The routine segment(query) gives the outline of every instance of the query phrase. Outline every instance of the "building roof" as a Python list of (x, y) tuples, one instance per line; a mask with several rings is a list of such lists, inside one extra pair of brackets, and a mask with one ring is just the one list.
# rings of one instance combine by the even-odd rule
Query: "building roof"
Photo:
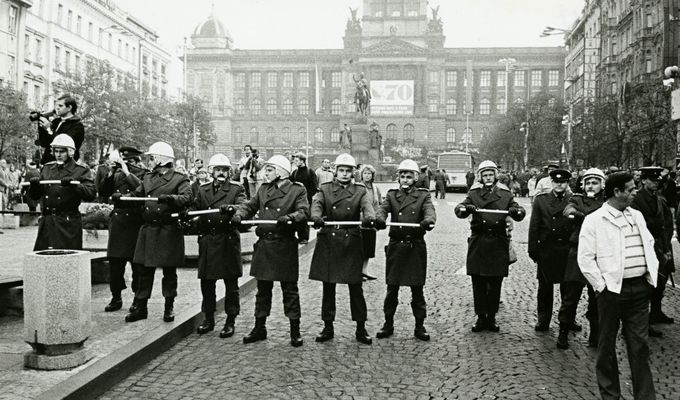
[(231, 39), (229, 32), (225, 28), (221, 21), (212, 13), (206, 20), (198, 25), (195, 29), (193, 33), (192, 37), (221, 38), (227, 37), (227, 38)]

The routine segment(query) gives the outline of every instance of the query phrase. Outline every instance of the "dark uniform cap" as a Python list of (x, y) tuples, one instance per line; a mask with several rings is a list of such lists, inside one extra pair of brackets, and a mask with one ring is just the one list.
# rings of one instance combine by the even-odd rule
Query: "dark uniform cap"
[(143, 152), (133, 147), (127, 146), (119, 148), (119, 152), (120, 154), (123, 159), (127, 159), (135, 157), (140, 157), (143, 153)]
[(557, 169), (559, 168), (559, 164), (555, 162), (551, 162), (553, 161), (549, 162), (548, 163), (547, 168), (552, 168), (550, 167)]
[(649, 167), (642, 167), (638, 169), (641, 173), (641, 178), (642, 180), (647, 179), (649, 179), (653, 181), (658, 181), (662, 178), (661, 177), (660, 175), (663, 170), (663, 168), (659, 167), (647, 166)]
[(561, 182), (566, 182), (571, 178), (571, 174), (569, 171), (562, 169), (556, 169), (552, 171), (549, 174), (552, 181), (560, 183)]

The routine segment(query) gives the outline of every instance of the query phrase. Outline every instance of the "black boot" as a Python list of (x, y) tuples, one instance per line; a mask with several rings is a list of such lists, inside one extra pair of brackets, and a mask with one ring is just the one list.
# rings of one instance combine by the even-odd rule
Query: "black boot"
[(568, 337), (570, 330), (570, 325), (568, 324), (561, 324), (560, 327), (556, 345), (558, 349), (567, 349), (569, 348)]
[(593, 348), (597, 348), (598, 346), (599, 326), (597, 322), (590, 321), (590, 331), (588, 339), (588, 346)]
[(486, 319), (485, 315), (479, 314), (481, 315), (478, 315), (477, 319), (471, 330), (476, 333), (484, 331), (486, 328)]
[(163, 321), (166, 322), (170, 322), (174, 321), (175, 317), (174, 312), (174, 298), (168, 297), (169, 298), (165, 298), (165, 304), (164, 308)]
[(674, 322), (674, 318), (668, 316), (659, 309), (658, 310), (652, 311), (650, 314), (650, 324), (673, 324)]
[(205, 316), (204, 320), (201, 324), (197, 329), (197, 334), (202, 335), (214, 330), (215, 324), (214, 315), (215, 314), (211, 313), (209, 314), (205, 314)]
[(356, 339), (360, 342), (367, 345), (371, 345), (372, 343), (372, 339), (369, 335), (365, 328), (365, 322), (361, 321), (357, 321), (357, 326), (355, 334)]
[(500, 329), (496, 322), (495, 318), (495, 314), (488, 314), (487, 317), (487, 330), (493, 332), (499, 332)]
[(535, 331), (540, 332), (545, 332), (549, 331), (549, 321), (543, 321), (539, 320), (536, 324), (535, 327)]
[(248, 335), (243, 338), (243, 343), (245, 344), (252, 343), (263, 340), (267, 339), (266, 321), (266, 317), (257, 317), (256, 320), (255, 326)]
[(385, 315), (385, 321), (383, 327), (377, 332), (376, 337), (380, 339), (387, 338), (393, 335), (394, 333), (394, 329), (393, 316), (389, 316)]
[(291, 338), (290, 342), (293, 347), (299, 347), (303, 345), (303, 340), (300, 334), (300, 319), (290, 319), (290, 338)]
[(330, 340), (333, 339), (334, 335), (334, 330), (333, 321), (328, 320), (324, 320), (324, 327), (320, 333), (320, 334), (316, 336), (315, 341), (318, 342), (325, 342)]
[(147, 299), (138, 299), (137, 302), (137, 307), (127, 315), (126, 314), (125, 321), (128, 322), (134, 322), (139, 320), (146, 319), (148, 315), (147, 303)]
[(223, 328), (220, 332), (219, 335), (220, 338), (227, 338), (233, 336), (235, 332), (235, 320), (236, 316), (234, 315), (228, 315), (225, 324)]
[(105, 312), (111, 312), (116, 311), (121, 309), (123, 304), (120, 292), (112, 294), (112, 298), (110, 302), (105, 308)]
[(582, 330), (582, 326), (578, 324), (575, 321), (570, 324), (569, 324), (568, 328), (570, 331), (577, 332), (581, 332)]
[(135, 298), (134, 296), (133, 301), (128, 311), (131, 313), (132, 312), (136, 309), (138, 305), (138, 301), (136, 297)]
[(660, 332), (662, 331), (656, 329), (650, 325), (649, 324), (648, 331), (648, 336), (651, 337), (659, 338), (663, 337), (663, 332)]
[(422, 340), (423, 341), (428, 341), (430, 340), (430, 336), (427, 332), (424, 326), (424, 319), (418, 319), (417, 318), (414, 332), (414, 336), (418, 339)]

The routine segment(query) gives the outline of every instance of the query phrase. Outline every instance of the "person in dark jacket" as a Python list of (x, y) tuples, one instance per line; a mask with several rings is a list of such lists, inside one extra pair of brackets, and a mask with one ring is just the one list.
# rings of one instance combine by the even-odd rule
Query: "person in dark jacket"
[[(24, 182), (30, 182), (30, 179), (35, 177), (40, 178), (40, 170), (37, 165), (35, 161), (29, 161), (27, 164), (27, 168), (24, 174), (23, 179)], [(30, 211), (37, 211), (38, 200), (32, 198), (28, 195), (29, 187), (24, 187), (22, 190), (22, 195), (26, 195), (26, 202)]]
[[(75, 151), (75, 145), (71, 137), (65, 134), (60, 134), (52, 142), (52, 151), (56, 157), (55, 161), (50, 162), (43, 166), (39, 177), (30, 178), (29, 196), (35, 200), (40, 199), (42, 216), (39, 220), (38, 232), (33, 251), (44, 250), (48, 248), (82, 250), (82, 227), (81, 216), (78, 208), (82, 201), (93, 201), (96, 195), (91, 172), (88, 167), (77, 162), (72, 158)], [(41, 180), (59, 180), (60, 184), (40, 185)]]
[(334, 338), (334, 325), (336, 306), (335, 296), (337, 283), (348, 284), (352, 319), (357, 324), (355, 336), (358, 341), (365, 344), (371, 344), (372, 340), (366, 331), (367, 309), (362, 287), (363, 247), (360, 226), (326, 225), (325, 221), (357, 221), (363, 213), (363, 227), (373, 227), (375, 219), (375, 212), (367, 194), (366, 187), (361, 183), (352, 182), (353, 169), (357, 166), (354, 159), (350, 154), (340, 154), (335, 161), (336, 176), (333, 181), (322, 184), (313, 201), (310, 213), (314, 228), (320, 230), (317, 236), (317, 240), (310, 268), (309, 279), (323, 282), (321, 316), (325, 326), (316, 338), (316, 342), (325, 342)]
[[(308, 168), (306, 155), (302, 152), (298, 152), (293, 155), (292, 160), (293, 164), (297, 167), (292, 173), (290, 178), (292, 182), (299, 182), (305, 187), (309, 204), (311, 205), (313, 196), (316, 194), (319, 186), (315, 172)], [(300, 244), (305, 244), (308, 242), (309, 238), (310, 227), (305, 224), (300, 224), (297, 233)]]
[(444, 199), (446, 198), (446, 189), (447, 185), (450, 181), (448, 175), (445, 170), (441, 169), (437, 169), (434, 176), (435, 184), (435, 198), (439, 198)]
[(388, 214), (392, 222), (413, 223), (420, 225), (416, 227), (391, 227), (389, 234), (390, 240), (386, 250), (386, 275), (387, 291), (383, 309), (385, 317), (384, 325), (377, 334), (378, 339), (390, 337), (394, 332), (394, 316), (398, 303), (399, 286), (411, 286), (411, 306), (415, 321), (414, 337), (424, 341), (430, 340), (430, 336), (424, 326), (426, 315), (426, 303), (424, 295), (424, 286), (426, 281), (427, 261), (427, 249), (424, 237), (426, 231), (432, 230), (436, 221), (436, 213), (428, 190), (414, 187), (419, 172), (416, 163), (411, 160), (405, 160), (398, 166), (399, 188), (388, 191), (384, 202), (380, 205), (376, 217), (376, 229), (385, 229)]
[[(596, 168), (590, 168), (582, 176), (582, 189), (580, 193), (575, 193), (570, 199), (568, 204), (565, 208), (563, 214), (573, 221), (573, 229), (569, 242), (570, 246), (565, 273), (565, 282), (572, 282), (580, 285), (580, 289), (569, 292), (570, 301), (566, 303), (573, 306), (563, 312), (571, 321), (575, 320), (576, 307), (581, 296), (583, 286), (587, 284), (588, 298), (586, 317), (589, 322), (589, 333), (588, 342), (590, 347), (597, 347), (599, 330), (597, 302), (594, 290), (584, 277), (578, 265), (577, 257), (578, 253), (579, 234), (585, 217), (596, 210), (602, 207), (605, 200), (603, 190), (605, 177), (603, 172)], [(562, 308), (566, 306), (563, 302), (559, 313), (563, 314)]]
[(104, 196), (101, 194), (103, 182), (106, 178), (110, 175), (111, 169), (109, 162), (108, 162), (110, 154), (106, 153), (100, 164), (95, 168), (93, 173), (94, 177), (94, 182), (97, 194), (97, 202), (102, 203), (107, 203), (109, 200), (108, 196)]
[(478, 168), (479, 181), (471, 187), (465, 199), (455, 207), (456, 217), (465, 218), (472, 214), (470, 225), (472, 234), (468, 241), (468, 249), (466, 266), (467, 274), (471, 276), (473, 288), (474, 306), (477, 320), (472, 328), (472, 332), (480, 332), (486, 329), (493, 332), (499, 331), (495, 316), (498, 311), (503, 278), (508, 276), (510, 260), (510, 245), (506, 225), (506, 214), (496, 213), (476, 212), (479, 209), (505, 211), (515, 221), (522, 221), (526, 215), (525, 210), (514, 199), (508, 187), (498, 182), (498, 167), (491, 161), (483, 161)]
[(660, 337), (662, 333), (652, 328), (651, 324), (671, 324), (675, 320), (663, 313), (661, 304), (664, 295), (665, 287), (670, 276), (675, 270), (673, 258), (671, 241), (673, 234), (673, 217), (664, 197), (659, 192), (659, 183), (661, 179), (662, 168), (658, 167), (640, 167), (642, 187), (631, 203), (631, 207), (640, 211), (643, 215), (648, 229), (654, 238), (654, 247), (659, 263), (659, 267), (657, 284), (652, 293), (651, 298), (650, 320), (650, 336)]
[[(140, 204), (117, 202), (110, 215), (109, 228), (109, 236), (107, 248), (107, 256), (110, 269), (110, 290), (113, 296), (110, 302), (105, 308), (106, 312), (116, 311), (122, 308), (122, 300), (121, 293), (126, 287), (124, 277), (126, 263), (131, 261), (132, 275), (131, 287), (134, 294), (138, 291), (140, 269), (144, 266), (133, 262), (134, 254), (139, 231), (143, 222)], [(108, 174), (102, 181), (100, 185), (99, 197), (108, 201), (113, 194), (128, 195), (139, 186), (147, 170), (139, 166), (142, 152), (132, 147), (121, 147), (118, 151), (119, 156), (115, 155), (109, 159)], [(136, 307), (133, 301), (132, 310)]]
[(284, 311), (290, 322), (291, 345), (297, 347), (303, 344), (300, 334), (300, 321), (301, 313), (298, 286), (299, 267), (298, 244), (295, 238), (296, 224), (305, 223), (309, 214), (309, 205), (304, 185), (290, 181), (291, 166), (289, 160), (281, 155), (275, 155), (264, 164), (264, 173), (267, 183), (261, 186), (248, 202), (241, 205), (232, 218), (232, 223), (238, 225), (244, 219), (251, 218), (257, 214), (261, 220), (273, 220), (277, 223), (259, 225), (256, 230), (258, 240), (255, 245), (249, 274), (257, 279), (257, 288), (255, 310), (255, 326), (249, 334), (242, 339), (245, 344), (267, 339), (266, 320), (271, 310), (273, 283), (279, 280), (283, 294)]
[[(153, 170), (145, 174), (140, 185), (132, 194), (137, 197), (155, 197), (157, 201), (146, 201), (142, 213), (144, 223), (140, 229), (135, 248), (133, 262), (145, 266), (140, 268), (138, 292), (134, 295), (138, 306), (125, 317), (126, 323), (148, 318), (147, 302), (151, 295), (156, 268), (163, 268), (162, 292), (165, 302), (163, 317), (164, 322), (174, 321), (174, 300), (177, 295), (177, 277), (176, 268), (184, 266), (184, 240), (183, 231), (177, 219), (171, 217), (172, 213), (181, 212), (191, 201), (191, 190), (189, 181), (186, 175), (174, 170), (174, 151), (169, 144), (162, 142), (153, 143), (146, 154), (151, 156), (151, 161), (154, 165)], [(120, 202), (120, 193), (113, 194), (114, 205)]]
[(430, 185), (430, 180), (431, 182), (430, 176), (429, 169), (427, 165), (424, 165), (420, 166), (420, 172), (419, 170), (418, 178), (415, 185), (416, 188), (421, 188), (425, 189), (429, 191)]
[[(231, 219), (235, 213), (237, 207), (246, 201), (245, 188), (238, 182), (229, 180), (232, 176), (231, 163), (224, 154), (215, 154), (209, 161), (209, 168), (212, 168), (212, 180), (204, 183), (195, 191), (192, 209), (197, 210), (220, 209), (220, 214), (207, 214), (196, 216), (192, 222), (197, 226), (199, 247), (198, 274), (201, 283), (202, 303), (201, 308), (205, 319), (197, 329), (197, 334), (204, 334), (213, 330), (215, 326), (216, 296), (216, 280), (223, 280), (225, 285), (224, 309), (227, 316), (224, 327), (219, 334), (220, 338), (232, 337), (235, 331), (235, 320), (240, 311), (240, 301), (238, 279), (243, 274), (242, 267), (240, 234), (237, 226), (231, 224)], [(183, 214), (183, 220), (189, 220), (187, 210)]]
[(63, 95), (57, 99), (55, 106), (55, 110), (56, 117), (50, 121), (47, 117), (40, 116), (38, 128), (38, 138), (37, 142), (43, 149), (43, 153), (40, 162), (41, 166), (56, 159), (50, 150), (50, 146), (55, 137), (60, 134), (66, 134), (71, 137), (75, 145), (74, 160), (78, 161), (80, 157), (79, 150), (84, 140), (84, 127), (80, 118), (75, 115), (78, 107), (74, 98), (68, 95)]
[(535, 326), (536, 331), (548, 331), (552, 315), (553, 304), (554, 284), (560, 284), (561, 305), (559, 317), (560, 325), (557, 347), (563, 349), (568, 348), (568, 334), (570, 330), (580, 331), (581, 327), (576, 325), (572, 317), (566, 314), (575, 314), (578, 297), (571, 292), (581, 292), (583, 286), (570, 282), (564, 282), (565, 274), (570, 246), (569, 241), (573, 229), (573, 225), (568, 217), (564, 215), (564, 210), (572, 195), (567, 189), (571, 175), (569, 171), (558, 169), (549, 172), (553, 188), (551, 192), (537, 194), (532, 205), (532, 211), (529, 228), (528, 243), (529, 258), (537, 264), (538, 291), (537, 296), (537, 316), (538, 320)]

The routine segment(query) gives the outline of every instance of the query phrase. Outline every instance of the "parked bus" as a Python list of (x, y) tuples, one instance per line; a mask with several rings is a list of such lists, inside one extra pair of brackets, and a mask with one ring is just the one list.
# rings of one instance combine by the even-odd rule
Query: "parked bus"
[(445, 170), (449, 178), (449, 182), (447, 185), (447, 189), (461, 189), (465, 192), (467, 190), (466, 173), (473, 168), (474, 161), (472, 156), (468, 153), (460, 151), (444, 152), (438, 156), (437, 168)]

